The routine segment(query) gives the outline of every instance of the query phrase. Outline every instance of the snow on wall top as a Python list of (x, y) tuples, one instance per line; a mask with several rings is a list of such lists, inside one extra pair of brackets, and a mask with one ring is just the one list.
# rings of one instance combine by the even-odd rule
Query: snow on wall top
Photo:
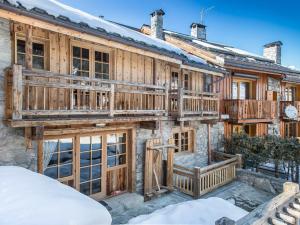
[(206, 64), (206, 61), (198, 57), (190, 57), (190, 54), (171, 44), (159, 39), (149, 36), (145, 35), (141, 33), (117, 24), (108, 21), (103, 18), (97, 17), (77, 9), (64, 4), (56, 0), (6, 0), (11, 4), (16, 6), (20, 5), (24, 7), (28, 10), (32, 9), (37, 8), (44, 10), (50, 15), (57, 17), (62, 16), (69, 18), (72, 22), (79, 23), (83, 23), (87, 24), (92, 28), (96, 29), (100, 28), (104, 30), (109, 33), (116, 33), (124, 37), (131, 38), (138, 42), (143, 42), (150, 46), (155, 46), (162, 49), (184, 56), (188, 59), (193, 61), (197, 63)]
[(12, 166), (0, 166), (0, 197), (1, 201), (0, 212), (0, 224), (19, 225), (65, 225), (69, 224), (84, 225), (92, 225), (111, 224), (112, 218), (108, 211), (104, 206), (92, 199), (80, 193), (74, 189), (46, 176), (33, 172), (24, 168)]

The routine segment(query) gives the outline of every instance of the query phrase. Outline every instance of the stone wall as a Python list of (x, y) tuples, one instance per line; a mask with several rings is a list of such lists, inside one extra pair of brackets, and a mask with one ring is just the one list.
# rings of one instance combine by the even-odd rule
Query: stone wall
[(5, 115), (4, 111), (5, 109), (5, 90), (4, 92), (5, 84), (5, 69), (11, 66), (11, 62), (12, 56), (11, 47), (10, 26), (9, 21), (4, 19), (0, 19), (0, 51), (1, 55), (0, 60), (0, 166), (9, 165), (16, 165), (20, 166), (34, 170), (35, 160), (35, 154), (26, 152), (25, 149), (23, 133), (23, 129), (16, 129), (7, 127), (4, 123)]
[(242, 169), (238, 169), (237, 172), (237, 179), (242, 182), (246, 183), (251, 186), (256, 187), (254, 188), (260, 189), (273, 194), (278, 194), (282, 192), (283, 185), (285, 182), (285, 180), (273, 177), (260, 173), (250, 171)]
[(268, 78), (268, 90), (271, 91), (277, 92), (277, 113), (277, 120), (276, 118), (273, 124), (268, 124), (268, 134), (273, 135), (280, 135), (280, 122), (279, 118), (280, 114), (280, 104), (279, 104), (281, 99), (280, 98), (280, 80), (269, 77)]

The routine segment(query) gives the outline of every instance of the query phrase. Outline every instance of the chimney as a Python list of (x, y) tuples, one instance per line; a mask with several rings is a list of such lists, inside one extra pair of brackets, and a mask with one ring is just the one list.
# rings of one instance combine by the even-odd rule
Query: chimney
[(163, 10), (161, 9), (157, 10), (156, 10), (150, 14), (151, 16), (151, 36), (157, 38), (164, 40), (163, 25), (163, 17), (165, 14)]
[(277, 64), (281, 64), (281, 46), (283, 45), (281, 41), (278, 41), (274, 42), (264, 45), (264, 49), (263, 53), (264, 57), (268, 58), (268, 59), (272, 60)]
[(198, 23), (192, 23), (190, 27), (191, 27), (191, 36), (197, 38), (197, 39), (206, 40), (206, 26), (202, 24)]

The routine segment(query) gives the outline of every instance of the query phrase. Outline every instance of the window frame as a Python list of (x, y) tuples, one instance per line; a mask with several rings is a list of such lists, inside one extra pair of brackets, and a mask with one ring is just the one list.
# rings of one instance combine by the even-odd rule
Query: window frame
[[(37, 37), (33, 36), (32, 39), (32, 48), (34, 43), (38, 44), (42, 44), (44, 47), (44, 56), (35, 55), (32, 53), (31, 52), (32, 70), (42, 70), (49, 71), (50, 65), (50, 40), (46, 38)], [(18, 47), (17, 49), (18, 40), (21, 40), (25, 42), (25, 65), (21, 65), (25, 68), (26, 66), (26, 57), (28, 53), (26, 51), (26, 40), (25, 36), (20, 33), (15, 33), (14, 44), (14, 63), (17, 64), (18, 64)], [(43, 69), (33, 67), (33, 57), (43, 57), (44, 61), (44, 64)]]
[[(214, 76), (210, 74), (203, 74), (203, 83), (202, 88), (203, 92), (208, 93), (214, 93)], [(210, 77), (211, 81), (209, 90), (207, 90), (207, 86), (206, 86), (207, 84), (206, 83), (207, 77)]]
[[(248, 100), (253, 98), (254, 97), (253, 94), (253, 81), (245, 79), (233, 79), (231, 83), (231, 99), (242, 100)], [(248, 98), (242, 99), (240, 97), (240, 89), (241, 83), (245, 83), (249, 84), (249, 91), (248, 96), (249, 94)], [(236, 83), (237, 83), (237, 98), (234, 98), (233, 93), (233, 84)]]
[[(174, 153), (176, 154), (179, 153), (191, 153), (195, 152), (195, 144), (196, 136), (195, 138), (196, 133), (194, 128), (190, 127), (186, 127), (182, 128), (178, 127), (176, 127), (172, 129), (172, 136), (174, 140), (174, 142), (175, 146), (177, 141), (178, 143), (177, 145), (178, 149), (175, 149)], [(182, 139), (183, 134), (184, 134), (186, 133), (188, 134), (187, 143), (183, 144), (189, 149), (185, 150), (182, 150), (182, 141), (187, 139)], [(175, 135), (178, 135), (178, 137), (176, 140)]]

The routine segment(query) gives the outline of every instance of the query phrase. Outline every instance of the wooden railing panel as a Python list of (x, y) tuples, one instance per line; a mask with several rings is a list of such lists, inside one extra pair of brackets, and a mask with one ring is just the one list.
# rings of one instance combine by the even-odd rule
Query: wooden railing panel
[(271, 120), (276, 118), (277, 116), (277, 102), (275, 101), (263, 100), (250, 100), (246, 99), (248, 100), (223, 100), (223, 104), (222, 113), (224, 114), (228, 114), (230, 119), (240, 120), (241, 119), (269, 119)]
[(183, 166), (178, 165), (174, 165), (174, 175), (173, 179), (174, 185), (178, 190), (189, 195), (193, 196), (197, 198), (211, 191), (215, 190), (215, 189), (228, 183), (235, 179), (236, 175), (236, 167), (239, 163), (239, 156), (230, 156), (225, 154), (221, 156), (229, 159), (213, 164), (203, 168), (195, 167), (194, 169), (190, 169)]
[(22, 116), (49, 116), (72, 115), (106, 115), (112, 117), (115, 115), (129, 115), (133, 114), (146, 115), (158, 115), (167, 114), (168, 110), (168, 90), (165, 86), (151, 85), (121, 81), (96, 79), (58, 74), (45, 71), (22, 70), (22, 67), (16, 65), (13, 67), (12, 84), (12, 119), (22, 119)]
[(298, 116), (296, 119), (300, 119), (300, 101), (280, 101), (280, 116), (284, 118), (286, 117), (285, 112), (286, 111), (284, 111), (286, 107), (290, 105), (294, 106), (297, 110)]

